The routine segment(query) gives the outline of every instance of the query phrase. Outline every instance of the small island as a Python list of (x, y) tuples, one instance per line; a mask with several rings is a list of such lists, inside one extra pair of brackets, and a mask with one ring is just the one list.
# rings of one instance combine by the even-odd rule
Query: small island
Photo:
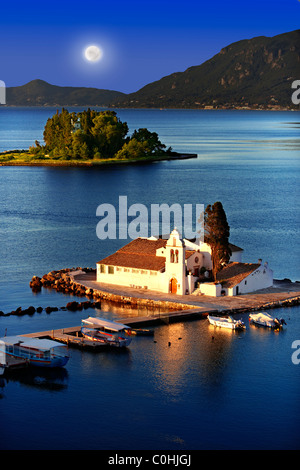
[(129, 129), (127, 123), (120, 120), (117, 116), (116, 112), (108, 110), (104, 111), (97, 111), (89, 109), (76, 113), (62, 108), (61, 112), (57, 111), (46, 123), (43, 134), (45, 145), (36, 140), (34, 145), (27, 150), (19, 150), (7, 151), (0, 153), (0, 165), (17, 165), (82, 166), (96, 166), (104, 164), (147, 162), (163, 160), (189, 158), (196, 158), (197, 154), (180, 154), (173, 152), (171, 147), (167, 148), (160, 140), (156, 132), (151, 132), (145, 128), (141, 128), (133, 132), (131, 136), (128, 135)]

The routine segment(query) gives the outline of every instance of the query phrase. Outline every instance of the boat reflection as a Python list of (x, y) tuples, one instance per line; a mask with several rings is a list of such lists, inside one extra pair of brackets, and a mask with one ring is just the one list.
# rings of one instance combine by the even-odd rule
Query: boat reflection
[(84, 374), (92, 376), (95, 372), (95, 366), (97, 370), (108, 370), (112, 371), (119, 368), (124, 369), (131, 367), (132, 363), (132, 351), (128, 348), (111, 348), (105, 349), (105, 348), (99, 350), (95, 350), (73, 351), (73, 356), (80, 367)]
[(4, 377), (2, 379), (3, 382), (2, 387), (3, 388), (11, 382), (18, 382), (22, 385), (35, 388), (44, 389), (49, 391), (56, 392), (62, 391), (66, 389), (68, 385), (68, 371), (64, 368), (47, 369), (33, 366), (25, 368), (12, 370), (7, 370)]

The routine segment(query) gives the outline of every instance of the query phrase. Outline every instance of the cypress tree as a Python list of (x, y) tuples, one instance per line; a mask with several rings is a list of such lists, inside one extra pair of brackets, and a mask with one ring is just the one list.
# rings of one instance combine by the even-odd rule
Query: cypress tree
[(208, 205), (204, 215), (205, 241), (211, 246), (212, 268), (213, 279), (216, 280), (216, 276), (223, 266), (229, 262), (231, 254), (229, 243), (230, 228), (227, 219), (226, 215), (221, 202), (217, 201), (212, 205), (214, 206)]

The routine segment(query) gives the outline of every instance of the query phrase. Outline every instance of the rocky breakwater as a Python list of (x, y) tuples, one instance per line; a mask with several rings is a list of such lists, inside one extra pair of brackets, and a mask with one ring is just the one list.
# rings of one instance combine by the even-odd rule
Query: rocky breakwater
[(31, 289), (35, 292), (41, 291), (42, 287), (55, 289), (60, 292), (80, 297), (87, 297), (89, 300), (81, 302), (72, 301), (67, 303), (66, 306), (58, 307), (48, 306), (44, 308), (40, 306), (36, 308), (32, 306), (25, 308), (20, 307), (6, 314), (0, 310), (0, 316), (18, 315), (19, 316), (28, 314), (29, 315), (36, 313), (40, 313), (44, 310), (48, 313), (60, 310), (68, 310), (73, 311), (91, 308), (101, 308), (101, 303), (98, 296), (94, 294), (93, 289), (88, 289), (74, 281), (70, 275), (71, 272), (90, 272), (91, 268), (86, 268), (83, 271), (81, 268), (71, 269), (67, 268), (59, 271), (52, 271), (42, 277), (35, 276), (31, 279), (30, 284)]
[(93, 289), (87, 288), (82, 284), (75, 282), (71, 274), (78, 273), (84, 273), (95, 271), (90, 268), (68, 268), (57, 271), (52, 271), (42, 276), (42, 278), (34, 275), (29, 284), (33, 291), (40, 291), (42, 287), (55, 289), (58, 292), (73, 295), (79, 297), (86, 297), (90, 299), (94, 299), (96, 301), (76, 302), (69, 302), (66, 306), (67, 310), (72, 310), (91, 307), (92, 308), (100, 308), (101, 304), (99, 300), (99, 296), (95, 293)]
[(55, 289), (58, 292), (69, 294), (73, 294), (80, 297), (87, 296), (93, 296), (93, 289), (87, 289), (82, 285), (74, 281), (70, 274), (82, 272), (89, 272), (93, 270), (89, 268), (76, 268), (71, 269), (67, 268), (57, 271), (52, 271), (47, 274), (43, 275), (41, 278), (37, 276), (33, 276), (30, 282), (30, 286), (33, 291), (40, 291), (42, 287)]
[(6, 316), (15, 315), (19, 316), (26, 315), (32, 315), (35, 313), (40, 313), (44, 310), (48, 314), (55, 311), (64, 310), (74, 311), (81, 310), (85, 310), (89, 308), (94, 308), (101, 309), (101, 303), (98, 295), (93, 292), (93, 289), (89, 289), (75, 282), (70, 275), (71, 272), (88, 272), (93, 271), (89, 268), (85, 268), (85, 270), (81, 270), (81, 268), (74, 269), (67, 269), (69, 268), (58, 271), (52, 271), (42, 277), (35, 276), (31, 279), (30, 284), (31, 289), (35, 292), (41, 291), (42, 287), (55, 289), (60, 292), (80, 297), (85, 297), (89, 299), (81, 302), (71, 301), (64, 306), (60, 307), (52, 306), (48, 306), (44, 308), (40, 306), (36, 308), (32, 306), (27, 308), (19, 307), (17, 309), (7, 313), (0, 311), (0, 316)]

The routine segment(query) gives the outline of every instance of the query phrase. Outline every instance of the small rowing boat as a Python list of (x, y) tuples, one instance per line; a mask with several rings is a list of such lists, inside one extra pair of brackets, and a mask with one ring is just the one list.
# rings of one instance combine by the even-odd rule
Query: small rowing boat
[(145, 336), (154, 336), (154, 332), (153, 330), (143, 329), (132, 329), (131, 335)]

